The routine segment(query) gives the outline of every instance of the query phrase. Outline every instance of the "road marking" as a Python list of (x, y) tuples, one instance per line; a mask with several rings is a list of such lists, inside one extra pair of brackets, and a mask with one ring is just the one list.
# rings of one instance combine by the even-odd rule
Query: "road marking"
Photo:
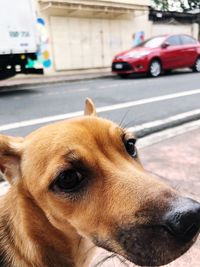
[[(198, 94), (200, 94), (200, 89), (196, 89), (196, 90), (187, 91), (183, 91), (183, 92), (165, 95), (148, 98), (139, 100), (122, 103), (106, 106), (100, 107), (96, 109), (98, 113), (115, 110), (142, 105), (151, 103), (156, 102), (172, 99), (188, 96)], [(63, 114), (52, 116), (45, 117), (29, 120), (22, 121), (13, 123), (7, 124), (0, 126), (0, 131), (4, 131), (12, 129), (16, 129), (18, 128), (36, 125), (46, 123), (57, 121), (70, 118), (73, 117), (81, 116), (83, 113), (83, 111), (78, 111), (76, 112), (75, 112)]]
[(46, 117), (35, 119), (23, 121), (12, 123), (0, 126), (0, 132), (3, 131), (20, 128), (23, 127), (31, 126), (45, 123), (57, 121), (67, 119), (73, 117), (81, 116), (84, 113), (81, 111), (76, 112), (70, 113), (58, 115)]
[(113, 110), (126, 108), (131, 107), (142, 105), (154, 102), (158, 102), (160, 101), (172, 99), (182, 97), (191, 95), (200, 94), (200, 89), (197, 89), (189, 91), (185, 91), (178, 93), (165, 95), (148, 98), (139, 100), (133, 101), (117, 104), (112, 105), (108, 106), (101, 107), (97, 109), (98, 112), (102, 112), (109, 111)]

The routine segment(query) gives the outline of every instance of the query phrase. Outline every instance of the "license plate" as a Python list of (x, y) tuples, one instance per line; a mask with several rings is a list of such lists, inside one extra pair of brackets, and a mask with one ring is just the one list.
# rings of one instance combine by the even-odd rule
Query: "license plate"
[(115, 65), (115, 68), (118, 69), (123, 69), (123, 64), (119, 64), (119, 63)]

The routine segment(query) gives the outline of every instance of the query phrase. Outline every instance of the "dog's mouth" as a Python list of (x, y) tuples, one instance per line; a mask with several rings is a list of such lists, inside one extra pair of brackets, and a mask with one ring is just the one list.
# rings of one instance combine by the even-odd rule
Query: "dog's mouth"
[(111, 252), (117, 253), (136, 265), (143, 266), (160, 266), (165, 265), (173, 261), (179, 257), (187, 251), (193, 244), (197, 238), (198, 233), (195, 232), (195, 234), (192, 240), (177, 239), (171, 232), (167, 227), (160, 225), (139, 225), (130, 227), (123, 228), (119, 228), (116, 233), (114, 240), (112, 239), (102, 240), (98, 237), (93, 238), (93, 242), (98, 246), (103, 248)]
[(194, 236), (190, 241), (179, 238), (177, 239), (170, 230), (166, 227), (162, 225), (145, 225), (141, 226), (134, 226), (129, 228), (123, 229), (119, 229), (117, 233), (116, 240), (124, 250), (123, 256), (135, 264), (141, 266), (160, 266), (165, 265), (173, 261), (179, 257), (183, 254), (190, 248), (197, 238), (198, 233), (199, 232), (195, 231)]

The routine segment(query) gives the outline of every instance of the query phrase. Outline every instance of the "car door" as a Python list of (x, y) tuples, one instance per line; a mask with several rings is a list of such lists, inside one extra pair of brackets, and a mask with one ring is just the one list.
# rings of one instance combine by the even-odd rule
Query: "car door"
[(182, 47), (180, 37), (179, 35), (175, 35), (168, 37), (165, 41), (166, 46), (163, 46), (161, 53), (161, 59), (163, 63), (163, 68), (166, 69), (172, 69), (182, 67), (183, 63), (182, 65), (183, 58), (182, 60)]
[(180, 36), (182, 44), (183, 63), (183, 67), (189, 67), (193, 66), (197, 57), (197, 41), (193, 38), (190, 36), (186, 35), (182, 35)]

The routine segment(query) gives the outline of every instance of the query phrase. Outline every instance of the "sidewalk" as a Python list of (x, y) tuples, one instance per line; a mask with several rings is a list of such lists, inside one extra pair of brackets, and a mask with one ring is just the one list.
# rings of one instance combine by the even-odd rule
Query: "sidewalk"
[[(165, 177), (165, 181), (175, 187), (179, 192), (196, 200), (200, 201), (200, 129), (198, 129), (160, 142), (141, 149), (140, 152), (140, 157), (145, 169), (161, 176)], [(196, 244), (183, 256), (172, 263), (164, 266), (173, 267), (200, 267), (200, 237)], [(110, 259), (100, 266), (103, 267), (126, 267), (119, 260)], [(99, 254), (96, 259), (95, 263), (104, 258), (104, 256), (109, 254), (99, 250)], [(130, 267), (135, 266), (132, 264), (127, 265)], [(93, 263), (90, 267), (94, 267)]]
[(71, 71), (63, 73), (64, 72), (52, 75), (17, 75), (11, 78), (3, 80), (0, 80), (0, 90), (6, 88), (22, 87), (29, 86), (44, 85), (56, 83), (60, 83), (77, 81), (95, 79), (100, 78), (104, 78), (114, 76), (112, 73), (110, 68), (106, 69), (89, 70), (75, 71)]
[[(181, 193), (194, 199), (200, 201), (200, 127), (199, 129), (188, 132), (162, 141), (144, 148), (140, 149), (140, 157), (145, 169), (161, 176), (165, 177), (165, 181), (175, 187)], [(166, 265), (166, 267), (200, 267), (200, 237), (196, 244), (183, 256), (170, 264)], [(105, 267), (122, 267), (126, 266), (133, 267), (133, 264), (125, 265), (117, 259), (112, 258), (101, 264), (98, 266)], [(110, 254), (100, 249), (90, 267), (94, 267), (99, 261)], [(0, 189), (1, 193), (7, 188)]]
[[(146, 169), (159, 175), (165, 177), (166, 182), (170, 183), (174, 187), (181, 193), (196, 200), (200, 202), (200, 129), (199, 129), (175, 137), (161, 142), (145, 148), (141, 150), (140, 156), (144, 165)], [(196, 267), (200, 266), (200, 237), (198, 241), (189, 252), (179, 259), (172, 263), (166, 266), (175, 267)]]

